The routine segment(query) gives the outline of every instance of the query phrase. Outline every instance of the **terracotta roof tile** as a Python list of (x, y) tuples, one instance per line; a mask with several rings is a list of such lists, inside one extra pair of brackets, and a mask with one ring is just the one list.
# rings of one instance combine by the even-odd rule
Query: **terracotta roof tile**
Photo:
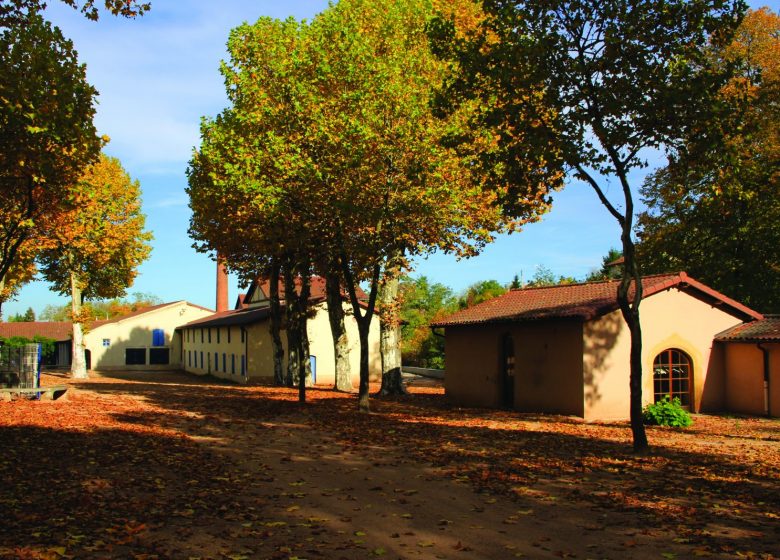
[(0, 338), (22, 337), (31, 339), (35, 336), (41, 336), (59, 341), (70, 340), (72, 331), (72, 322), (8, 322), (6, 323), (0, 323)]
[(780, 342), (780, 315), (767, 315), (762, 319), (739, 325), (721, 333), (715, 337), (715, 340), (722, 341), (747, 342)]
[[(455, 313), (446, 318), (431, 325), (433, 327), (441, 327), (509, 321), (526, 321), (559, 318), (573, 318), (588, 320), (618, 309), (616, 298), (620, 280), (605, 281), (513, 290), (503, 295)], [(764, 316), (756, 312), (680, 272), (676, 274), (665, 274), (642, 277), (643, 297), (647, 297), (673, 287), (696, 292), (710, 300), (715, 301), (730, 308), (732, 313), (743, 318), (757, 319)]]

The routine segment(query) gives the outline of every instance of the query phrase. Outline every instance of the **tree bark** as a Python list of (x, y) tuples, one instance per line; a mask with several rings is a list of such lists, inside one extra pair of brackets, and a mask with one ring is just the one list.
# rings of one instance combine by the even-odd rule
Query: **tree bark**
[(333, 341), (335, 362), (335, 378), (334, 389), (340, 391), (351, 392), (353, 388), (351, 377), (351, 367), (349, 359), (349, 342), (344, 319), (340, 283), (340, 275), (333, 271), (326, 274), (326, 300), (331, 331)]
[(288, 358), (287, 363), (286, 385), (290, 387), (298, 386), (298, 383), (301, 376), (300, 333), (295, 295), (294, 274), (291, 266), (285, 266), (283, 273), (285, 289), (285, 293), (284, 300), (285, 304), (287, 347)]
[[(649, 446), (643, 421), (642, 408), (642, 337), (639, 307), (642, 297), (642, 288), (641, 279), (635, 257), (635, 247), (631, 237), (631, 231), (624, 231), (622, 236), (624, 256), (624, 267), (623, 277), (618, 290), (618, 302), (623, 316), (629, 328), (631, 344), (630, 355), (630, 418), (634, 451), (638, 453), (647, 453)], [(633, 283), (634, 289), (633, 298), (629, 298), (629, 291)]]
[(285, 384), (284, 360), (284, 350), (280, 333), (281, 331), (282, 313), (279, 295), (280, 265), (275, 259), (271, 266), (271, 270), (269, 282), (270, 322), (269, 326), (272, 342), (272, 350), (274, 369), (274, 384), (281, 386)]
[(343, 252), (340, 257), (341, 265), (354, 314), (358, 327), (360, 346), (360, 360), (358, 402), (358, 408), (360, 412), (369, 412), (369, 331), (375, 308), (380, 270), (380, 264), (374, 265), (370, 280), (370, 287), (369, 299), (364, 313), (362, 307), (357, 297), (357, 284), (350, 268), (348, 260)]
[(72, 299), (71, 308), (73, 331), (71, 376), (76, 379), (86, 379), (88, 376), (86, 365), (84, 339), (82, 324), (82, 290), (77, 276), (75, 272), (71, 272), (70, 276), (71, 280), (71, 297)]
[(381, 321), (380, 326), (380, 348), (382, 368), (382, 381), (379, 395), (403, 395), (407, 393), (402, 376), (402, 357), (400, 348), (401, 336), (400, 322), (398, 315), (397, 303), (400, 284), (397, 270), (392, 270), (392, 277), (387, 278), (380, 292)]

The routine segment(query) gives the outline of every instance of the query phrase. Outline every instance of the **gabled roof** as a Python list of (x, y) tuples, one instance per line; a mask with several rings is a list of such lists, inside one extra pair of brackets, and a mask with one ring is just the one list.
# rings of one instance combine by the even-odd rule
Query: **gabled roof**
[[(270, 298), (270, 280), (266, 277), (261, 277), (251, 283), (244, 298), (244, 304), (248, 304), (256, 299), (255, 294), (260, 289), (260, 299), (265, 300)], [(326, 299), (326, 280), (323, 276), (312, 275), (310, 279), (310, 300), (322, 300)], [(283, 300), (285, 295), (284, 281), (280, 279), (278, 287), (279, 298)], [(358, 300), (363, 301), (369, 298), (362, 289), (358, 286), (356, 291)], [(295, 282), (296, 291), (300, 292), (301, 279), (296, 277)], [(348, 298), (346, 292), (342, 289), (342, 297)]]
[(71, 339), (72, 329), (72, 322), (62, 321), (64, 322), (16, 322), (0, 323), (0, 337), (4, 338), (19, 337), (30, 339), (36, 336), (40, 336), (58, 341), (63, 341)]
[(107, 324), (116, 323), (151, 312), (182, 303), (209, 312), (213, 312), (214, 310), (198, 305), (190, 303), (184, 300), (179, 300), (177, 301), (154, 305), (140, 308), (128, 314), (117, 316), (107, 320), (98, 320), (91, 323), (91, 328), (95, 328)]
[[(547, 319), (572, 318), (582, 320), (590, 320), (618, 309), (617, 292), (620, 280), (605, 281), (513, 290), (503, 295), (455, 313), (446, 318), (431, 325), (433, 327), (442, 327), (500, 322), (529, 321)], [(742, 319), (763, 319), (761, 314), (712, 289), (690, 277), (684, 272), (648, 276), (642, 277), (643, 299), (672, 288), (676, 288), (707, 301)]]
[(726, 342), (752, 342), (756, 343), (767, 342), (780, 342), (780, 315), (767, 315), (762, 319), (758, 320), (736, 326), (721, 333), (716, 336), (714, 340)]

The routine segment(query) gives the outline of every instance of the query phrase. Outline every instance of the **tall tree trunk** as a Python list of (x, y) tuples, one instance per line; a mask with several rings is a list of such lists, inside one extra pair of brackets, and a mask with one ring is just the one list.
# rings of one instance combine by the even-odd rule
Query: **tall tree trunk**
[(381, 323), (380, 328), (380, 347), (382, 367), (382, 382), (380, 390), (380, 395), (402, 395), (407, 393), (402, 376), (402, 357), (400, 347), (401, 333), (397, 302), (400, 284), (398, 268), (387, 271), (393, 276), (388, 276), (380, 292)]
[(369, 412), (369, 331), (375, 308), (380, 270), (380, 264), (374, 265), (370, 281), (370, 287), (369, 299), (364, 312), (357, 296), (357, 284), (351, 270), (346, 256), (342, 251), (341, 258), (341, 265), (345, 280), (345, 284), (352, 304), (354, 316), (358, 325), (360, 348), (360, 364), (358, 402), (358, 409), (362, 412)]
[[(624, 272), (618, 291), (618, 302), (623, 316), (629, 328), (631, 344), (630, 353), (630, 418), (634, 452), (645, 453), (649, 447), (643, 420), (642, 409), (642, 338), (639, 308), (642, 297), (642, 283), (635, 257), (635, 248), (630, 231), (623, 231), (622, 237), (624, 256)], [(633, 298), (628, 298), (631, 285), (635, 286)]]
[[(642, 339), (639, 309), (643, 294), (641, 279), (635, 253), (635, 246), (631, 237), (634, 217), (634, 204), (626, 170), (619, 155), (604, 138), (603, 130), (597, 127), (596, 132), (608, 152), (623, 191), (625, 205), (622, 212), (611, 203), (595, 179), (580, 164), (576, 168), (580, 177), (588, 182), (594, 190), (602, 203), (618, 222), (621, 228), (621, 238), (624, 261), (621, 283), (618, 288), (617, 301), (624, 319), (629, 329), (631, 343), (629, 388), (630, 392), (630, 419), (634, 451), (638, 453), (646, 453), (649, 447), (642, 415)], [(633, 298), (628, 298), (632, 284), (635, 288)]]
[(300, 340), (300, 329), (298, 323), (299, 317), (298, 317), (295, 293), (294, 273), (291, 266), (285, 266), (283, 273), (285, 289), (285, 297), (284, 295), (286, 322), (287, 350), (288, 357), (287, 366), (286, 385), (290, 387), (298, 386), (298, 382), (301, 376), (301, 358), (300, 353), (301, 347)]
[(88, 378), (86, 364), (84, 340), (82, 325), (82, 290), (77, 276), (75, 272), (71, 272), (70, 276), (71, 282), (71, 298), (72, 296), (71, 308), (73, 331), (71, 376), (76, 379), (84, 379)]
[(335, 362), (335, 377), (334, 390), (349, 392), (353, 390), (351, 378), (351, 367), (349, 359), (349, 342), (344, 319), (340, 283), (340, 275), (334, 271), (330, 271), (326, 276), (326, 301), (328, 308), (328, 313), (333, 341)]
[(308, 320), (309, 303), (311, 292), (310, 279), (311, 281), (310, 268), (308, 265), (301, 265), (301, 284), (300, 292), (296, 297), (296, 302), (298, 317), (299, 339), (299, 354), (301, 362), (301, 376), (303, 378), (299, 380), (299, 402), (305, 402), (305, 387), (312, 385), (312, 376), (309, 341), (307, 328)]
[(281, 386), (285, 384), (284, 360), (284, 350), (280, 333), (281, 331), (282, 313), (279, 295), (280, 265), (275, 258), (271, 265), (271, 270), (269, 282), (270, 318), (269, 325), (272, 342), (272, 352), (274, 368), (274, 384)]

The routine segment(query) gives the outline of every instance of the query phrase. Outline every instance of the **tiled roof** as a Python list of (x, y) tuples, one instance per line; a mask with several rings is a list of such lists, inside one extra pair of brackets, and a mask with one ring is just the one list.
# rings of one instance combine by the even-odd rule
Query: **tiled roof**
[(41, 336), (59, 341), (70, 340), (72, 332), (72, 322), (9, 322), (7, 323), (0, 323), (0, 337), (4, 338), (19, 337), (31, 339), (35, 336)]
[(780, 315), (767, 315), (762, 319), (739, 325), (721, 333), (714, 338), (720, 341), (749, 342), (780, 342)]
[[(513, 290), (503, 295), (455, 313), (431, 326), (438, 327), (514, 321), (527, 321), (558, 318), (592, 319), (618, 309), (616, 298), (620, 280), (605, 281)], [(744, 319), (758, 319), (764, 316), (756, 312), (680, 272), (676, 274), (645, 276), (642, 280), (644, 298), (674, 287), (689, 292), (695, 292), (701, 297), (728, 309), (733, 314)]]
[[(312, 275), (310, 281), (310, 299), (315, 300), (322, 300), (326, 299), (326, 278), (316, 275)], [(250, 285), (244, 300), (247, 302), (253, 298), (255, 290), (259, 289), (263, 295), (263, 299), (270, 299), (270, 280), (267, 278), (259, 278)], [(369, 298), (362, 289), (358, 286), (356, 290), (356, 294), (359, 300), (363, 301)], [(279, 280), (279, 295), (280, 299), (284, 299), (285, 292), (283, 280)], [(295, 278), (296, 291), (300, 291), (301, 278)], [(346, 293), (342, 288), (342, 297), (349, 299)]]
[(270, 306), (247, 308), (222, 312), (200, 319), (193, 321), (179, 327), (183, 329), (190, 328), (217, 327), (224, 326), (241, 326), (256, 323), (264, 320), (268, 318), (270, 314)]

